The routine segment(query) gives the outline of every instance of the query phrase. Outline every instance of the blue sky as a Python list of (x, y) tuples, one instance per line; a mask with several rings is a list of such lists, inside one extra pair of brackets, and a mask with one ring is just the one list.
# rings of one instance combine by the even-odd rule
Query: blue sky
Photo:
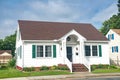
[(100, 29), (102, 25), (103, 22), (108, 19), (114, 14), (117, 14), (117, 8), (116, 3), (117, 5), (117, 0), (0, 0), (0, 34), (0, 38), (4, 38), (6, 36), (10, 35), (14, 33), (18, 26), (18, 20), (28, 20), (45, 21), (49, 21), (66, 22), (84, 23), (90, 23), (94, 25), (97, 29)]

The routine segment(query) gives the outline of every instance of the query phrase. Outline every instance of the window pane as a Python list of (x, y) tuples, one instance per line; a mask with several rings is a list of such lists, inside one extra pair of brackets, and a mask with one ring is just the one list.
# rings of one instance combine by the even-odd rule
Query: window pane
[(91, 56), (90, 51), (90, 46), (85, 46), (85, 56)]
[(51, 46), (45, 46), (45, 57), (51, 57), (52, 55)]
[(97, 46), (92, 46), (92, 56), (98, 56), (97, 51)]
[(37, 57), (43, 57), (43, 46), (37, 46)]

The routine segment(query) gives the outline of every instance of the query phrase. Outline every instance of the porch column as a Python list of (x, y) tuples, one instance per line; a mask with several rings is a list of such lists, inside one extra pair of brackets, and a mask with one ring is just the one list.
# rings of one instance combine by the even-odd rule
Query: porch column
[(83, 63), (84, 55), (84, 42), (82, 41), (80, 41), (80, 53), (81, 51), (80, 58), (80, 62)]
[(66, 40), (62, 40), (62, 50), (63, 62), (65, 64), (66, 52)]

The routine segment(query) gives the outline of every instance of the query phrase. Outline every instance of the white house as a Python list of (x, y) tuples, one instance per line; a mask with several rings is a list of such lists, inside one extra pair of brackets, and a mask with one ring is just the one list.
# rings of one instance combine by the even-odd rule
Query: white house
[(106, 36), (107, 37), (109, 41), (109, 45), (110, 49), (109, 50), (110, 58), (110, 62), (111, 64), (120, 65), (120, 29), (110, 29)]
[(109, 64), (109, 55), (108, 51), (109, 51), (108, 45), (108, 41), (106, 37), (105, 37), (96, 29), (90, 24), (78, 23), (73, 23), (55, 22), (48, 22), (36, 21), (32, 21), (18, 20), (19, 26), (17, 30), (16, 49), (17, 59), (16, 66), (17, 68), (22, 70), (25, 67), (32, 67), (51, 66), (61, 64), (67, 65), (71, 72), (73, 71), (77, 71), (78, 69), (75, 70), (75, 66), (74, 65), (80, 66), (83, 65), (90, 71), (90, 65), (95, 64)]

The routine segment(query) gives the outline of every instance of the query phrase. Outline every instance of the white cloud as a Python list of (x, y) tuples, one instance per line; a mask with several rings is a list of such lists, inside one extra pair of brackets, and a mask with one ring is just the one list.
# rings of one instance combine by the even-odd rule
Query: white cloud
[(101, 23), (108, 19), (113, 15), (117, 13), (117, 7), (115, 3), (114, 3), (105, 9), (96, 14), (92, 19), (93, 22), (101, 22)]
[(9, 19), (5, 19), (7, 20), (4, 20), (0, 22), (1, 26), (0, 33), (0, 39), (5, 37), (6, 36), (13, 34), (15, 32), (17, 24), (17, 21), (15, 20)]
[(30, 2), (29, 4), (30, 8), (31, 6), (32, 12), (29, 11), (29, 13), (26, 13), (25, 11), (24, 16), (28, 17), (26, 16), (31, 16), (32, 18), (33, 20), (33, 17), (35, 21), (35, 19), (38, 20), (43, 20), (58, 21), (73, 21), (77, 19), (80, 14), (78, 16), (78, 13), (72, 9), (73, 8), (62, 1), (57, 0), (59, 1), (54, 0), (50, 1), (50, 0), (49, 1), (45, 3), (43, 2), (38, 1), (34, 2)]
[[(29, 1), (25, 0), (22, 4), (22, 5), (18, 2), (19, 3), (15, 3), (15, 5), (11, 4), (6, 4), (6, 2), (4, 2), (5, 4), (9, 6), (9, 7), (4, 6), (5, 9), (4, 9), (1, 7), (0, 7), (2, 11), (0, 18), (0, 39), (2, 36), (2, 38), (13, 33), (14, 33), (15, 29), (17, 28), (18, 24), (17, 20), (23, 19), (24, 20), (29, 20), (46, 21), (52, 21), (69, 22), (79, 22), (88, 23), (88, 22), (96, 25), (96, 24), (100, 23), (100, 24), (105, 20), (107, 19), (114, 14), (117, 13), (117, 8), (116, 4), (113, 4), (107, 8), (101, 11), (102, 8), (105, 8), (108, 3), (111, 4), (111, 1), (110, 3), (105, 1), (105, 0), (100, 1), (90, 0), (92, 1), (86, 0), (81, 2), (81, 0), (44, 0), (31, 0)], [(96, 11), (100, 11), (100, 12), (96, 14), (95, 10)], [(95, 14), (95, 15), (93, 18), (92, 16)], [(93, 3), (93, 5), (89, 4), (92, 3)], [(7, 12), (8, 13), (3, 13), (5, 12)]]
[(64, 3), (61, 1), (51, 1), (49, 0), (48, 2), (44, 3), (39, 1), (33, 2), (29, 5), (35, 10), (38, 11), (43, 10), (41, 11), (48, 12), (50, 14), (58, 15), (62, 14), (66, 14), (70, 12), (70, 8)]

